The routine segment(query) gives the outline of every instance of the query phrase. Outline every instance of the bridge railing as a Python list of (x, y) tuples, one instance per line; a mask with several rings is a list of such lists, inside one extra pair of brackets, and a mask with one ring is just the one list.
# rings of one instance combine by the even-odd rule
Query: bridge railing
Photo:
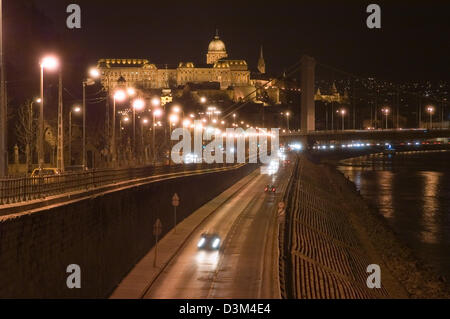
[(222, 167), (228, 164), (217, 164), (193, 163), (191, 164), (184, 164), (157, 166), (146, 166), (129, 168), (107, 169), (95, 169), (86, 171), (65, 173), (57, 175), (29, 176), (25, 177), (11, 177), (0, 179), (0, 205), (5, 205), (34, 200), (65, 193), (90, 189), (98, 187), (140, 178), (144, 178), (164, 174), (206, 169)]

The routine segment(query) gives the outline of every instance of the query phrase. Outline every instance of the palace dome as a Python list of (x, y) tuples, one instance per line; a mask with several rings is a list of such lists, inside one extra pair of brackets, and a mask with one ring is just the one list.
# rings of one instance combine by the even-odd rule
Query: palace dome
[(225, 52), (226, 50), (224, 42), (221, 40), (220, 39), (218, 35), (216, 33), (216, 35), (212, 41), (210, 43), (208, 47), (208, 52)]

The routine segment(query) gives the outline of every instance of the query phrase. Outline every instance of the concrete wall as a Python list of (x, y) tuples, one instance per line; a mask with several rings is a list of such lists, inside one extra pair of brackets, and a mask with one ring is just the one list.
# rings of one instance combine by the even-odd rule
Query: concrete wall
[[(107, 297), (124, 276), (154, 244), (152, 226), (157, 218), (161, 219), (163, 226), (163, 235), (168, 232), (173, 225), (173, 209), (171, 205), (171, 198), (174, 192), (178, 193), (181, 200), (177, 213), (179, 222), (199, 207), (254, 170), (257, 166), (249, 164), (238, 169), (222, 172), (177, 178), (130, 188), (100, 195), (94, 198), (82, 199), (66, 205), (41, 210), (14, 218), (0, 220), (0, 298), (81, 298)], [(70, 264), (78, 264), (81, 268), (81, 289), (68, 289), (66, 285), (67, 274), (66, 267)]]

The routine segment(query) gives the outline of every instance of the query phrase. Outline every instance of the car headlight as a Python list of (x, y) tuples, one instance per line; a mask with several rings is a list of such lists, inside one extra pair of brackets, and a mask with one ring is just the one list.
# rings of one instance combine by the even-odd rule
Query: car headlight
[(220, 243), (220, 240), (221, 239), (218, 238), (214, 239), (214, 240), (212, 244), (212, 247), (215, 248), (217, 248), (218, 247)]
[(203, 246), (205, 242), (205, 238), (202, 237), (199, 241), (197, 245), (198, 249), (199, 248)]

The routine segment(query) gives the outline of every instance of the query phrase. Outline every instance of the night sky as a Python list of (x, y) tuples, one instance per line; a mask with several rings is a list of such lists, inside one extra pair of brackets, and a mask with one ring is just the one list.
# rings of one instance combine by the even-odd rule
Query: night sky
[[(38, 62), (41, 55), (48, 52), (55, 52), (62, 57), (67, 86), (74, 87), (75, 93), (84, 71), (100, 58), (109, 57), (147, 58), (153, 63), (175, 65), (180, 61), (191, 61), (204, 64), (207, 47), (217, 28), (231, 58), (245, 58), (252, 69), (256, 68), (260, 45), (264, 45), (264, 55), (268, 72), (277, 75), (294, 63), (305, 53), (314, 56), (320, 62), (358, 75), (393, 80), (425, 80), (448, 79), (450, 72), (450, 3), (433, 1), (409, 2), (397, 1), (393, 4), (378, 2), (382, 10), (382, 30), (371, 30), (366, 27), (366, 6), (372, 2), (360, 1), (335, 1), (331, 2), (309, 1), (147, 1), (128, 0), (124, 1), (104, 0), (4, 0), (6, 61), (8, 65), (8, 79), (11, 92), (38, 90)], [(82, 11), (82, 30), (70, 30), (66, 28), (66, 6), (71, 3), (80, 4)]]

